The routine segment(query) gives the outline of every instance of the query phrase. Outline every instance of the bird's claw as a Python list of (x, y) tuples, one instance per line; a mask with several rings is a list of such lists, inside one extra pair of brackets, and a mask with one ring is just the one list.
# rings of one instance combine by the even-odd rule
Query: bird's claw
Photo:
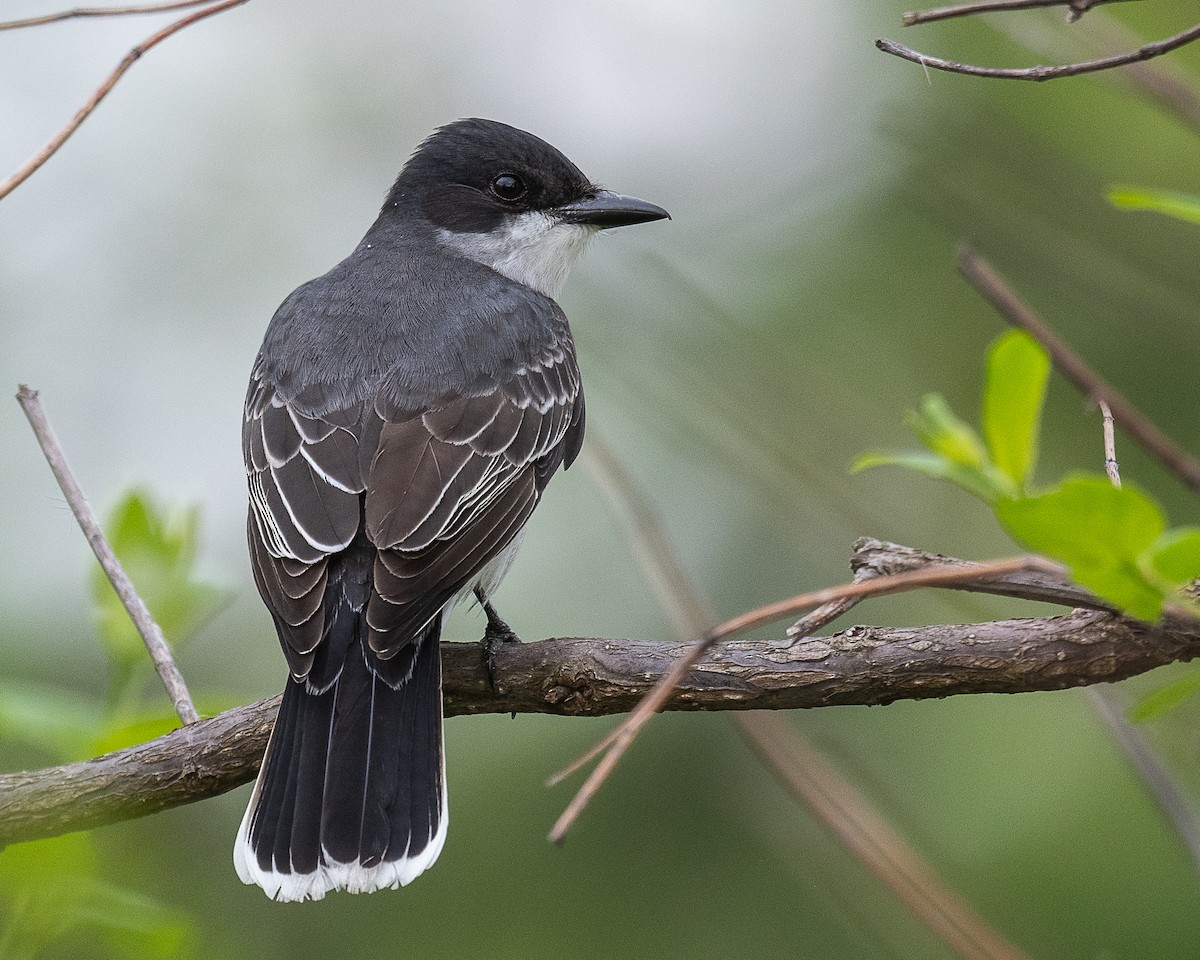
[(483, 665), (489, 688), (494, 693), (498, 692), (495, 680), (495, 658), (497, 650), (504, 644), (522, 642), (511, 628), (497, 613), (489, 601), (483, 597), (480, 591), (476, 590), (476, 596), (484, 610), (487, 617), (487, 624), (483, 637), (480, 641)]

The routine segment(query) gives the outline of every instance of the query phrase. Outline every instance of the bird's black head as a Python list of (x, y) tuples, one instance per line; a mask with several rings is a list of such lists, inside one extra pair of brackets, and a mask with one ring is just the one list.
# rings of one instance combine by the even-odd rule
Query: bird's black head
[(590, 225), (599, 228), (644, 222), (669, 216), (665, 210), (642, 201), (598, 189), (561, 151), (534, 135), (497, 121), (474, 118), (457, 121), (440, 128), (419, 146), (397, 180), (385, 204), (418, 212), (437, 228), (463, 234), (486, 234), (502, 228), (516, 216), (541, 211), (569, 223)]
[(653, 204), (598, 188), (562, 153), (534, 135), (495, 121), (468, 118), (443, 127), (421, 144), (400, 174), (371, 233), (365, 249), (381, 249), (374, 241), (387, 234), (421, 242), (433, 241), (435, 248), (474, 261), (550, 297), (557, 297), (571, 265), (597, 230), (667, 218), (667, 211)]

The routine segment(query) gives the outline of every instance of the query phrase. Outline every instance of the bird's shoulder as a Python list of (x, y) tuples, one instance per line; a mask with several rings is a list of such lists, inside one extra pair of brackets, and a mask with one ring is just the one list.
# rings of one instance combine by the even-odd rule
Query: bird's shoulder
[(249, 400), (253, 399), (256, 383), (265, 386), (281, 401), (298, 404), (306, 414), (319, 416), (332, 407), (345, 407), (376, 399), (392, 411), (427, 409), (439, 396), (475, 395), (519, 382), (528, 371), (555, 367), (577, 382), (574, 345), (567, 319), (555, 301), (490, 269), (436, 248), (402, 245), (383, 248), (364, 245), (325, 274), (297, 287), (275, 312), (256, 361)]

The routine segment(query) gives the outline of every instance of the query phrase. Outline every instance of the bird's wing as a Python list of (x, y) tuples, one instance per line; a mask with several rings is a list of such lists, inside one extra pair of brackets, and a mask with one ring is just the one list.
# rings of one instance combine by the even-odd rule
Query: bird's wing
[(330, 558), (348, 549), (362, 529), (376, 550), (367, 614), (371, 648), (400, 680), (405, 676), (412, 651), (397, 657), (455, 595), (510, 544), (529, 516), (550, 476), (578, 453), (583, 431), (583, 398), (572, 344), (568, 339), (549, 346), (535, 362), (519, 366), (469, 395), (452, 392), (422, 412), (404, 409), (386, 400), (386, 389), (373, 401), (335, 402), (332, 388), (313, 385), (285, 401), (259, 363), (255, 369), (245, 411), (243, 443), (251, 496), (248, 534), (255, 579), (273, 614), (293, 676), (307, 677), (324, 633)]
[(398, 659), (398, 668), (411, 653), (397, 657), (452, 597), (471, 584), (479, 573), (512, 542), (535, 506), (546, 483), (561, 463), (573, 461), (582, 439), (583, 401), (573, 348), (568, 339), (545, 350), (537, 361), (514, 368), (490, 388), (447, 397), (419, 415), (391, 410), (385, 402), (377, 402), (376, 411), (382, 422), (379, 441), (367, 478), (365, 506), (366, 535), (378, 550), (367, 614), (372, 649), (384, 660)]
[(311, 411), (322, 406), (293, 398), (285, 401), (260, 362), (254, 367), (243, 423), (243, 449), (250, 491), (248, 534), (253, 572), (260, 590), (273, 614), (293, 676), (306, 676), (325, 629), (324, 597), (328, 583), (328, 558), (350, 546), (361, 525), (364, 468), (361, 455), (362, 403), (316, 416)]

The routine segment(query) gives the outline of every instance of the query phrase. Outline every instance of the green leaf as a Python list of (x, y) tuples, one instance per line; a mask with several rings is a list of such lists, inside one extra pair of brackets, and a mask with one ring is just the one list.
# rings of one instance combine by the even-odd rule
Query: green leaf
[(932, 478), (951, 482), (977, 497), (991, 503), (1000, 498), (1013, 496), (1015, 492), (1005, 477), (990, 467), (974, 468), (958, 464), (932, 453), (912, 453), (902, 454), (868, 453), (859, 457), (851, 467), (853, 473), (879, 466), (896, 466), (916, 471)]
[(1140, 558), (1162, 533), (1166, 523), (1156, 503), (1131, 485), (1115, 489), (1105, 477), (1081, 475), (1068, 478), (1058, 489), (1039, 497), (996, 502), (996, 515), (1011, 535), (1028, 547), (1067, 564), (1074, 579), (1114, 605), (1140, 619), (1152, 621), (1159, 617), (1165, 591), (1148, 581), (1141, 569)]
[(1184, 527), (1170, 530), (1159, 537), (1147, 552), (1146, 558), (1152, 569), (1168, 583), (1177, 587), (1185, 585), (1200, 577), (1200, 527)]
[(1200, 670), (1193, 670), (1176, 680), (1142, 697), (1129, 712), (1129, 718), (1135, 722), (1144, 722), (1158, 717), (1165, 713), (1175, 709), (1200, 692)]
[[(168, 640), (177, 645), (185, 640), (227, 602), (227, 593), (198, 577), (194, 570), (199, 540), (199, 509), (194, 506), (162, 508), (145, 492), (132, 491), (115, 506), (105, 526), (112, 546), (134, 585)], [(113, 700), (119, 699), (136, 671), (150, 664), (141, 639), (110, 583), (98, 565), (93, 566), (92, 587), (98, 630), (113, 663)]]
[(1115, 186), (1109, 189), (1107, 199), (1117, 208), (1151, 211), (1196, 224), (1200, 224), (1200, 197), (1179, 192), (1126, 186)]
[(1051, 366), (1048, 354), (1036, 340), (1023, 331), (1012, 330), (995, 340), (988, 353), (987, 375), (982, 404), (982, 427), (992, 462), (1020, 489), (1024, 489), (1036, 462), (1041, 413)]
[(980, 471), (988, 462), (987, 454), (982, 443), (974, 430), (955, 415), (944, 398), (936, 393), (923, 396), (919, 409), (907, 415), (906, 423), (931, 452), (953, 463)]

